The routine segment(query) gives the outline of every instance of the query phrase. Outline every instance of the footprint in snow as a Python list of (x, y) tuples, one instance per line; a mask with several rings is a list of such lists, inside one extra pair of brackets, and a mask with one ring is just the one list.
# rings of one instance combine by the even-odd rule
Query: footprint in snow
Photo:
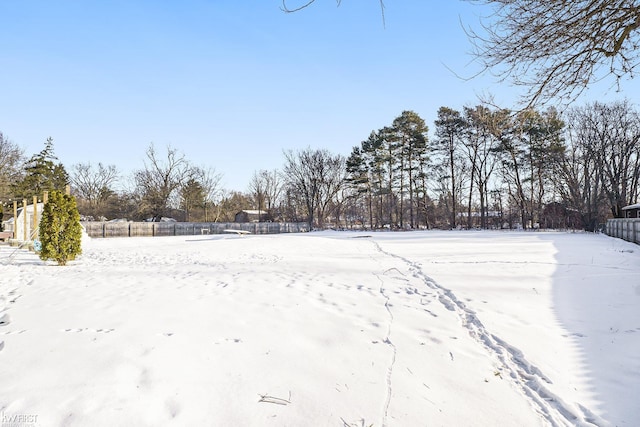
[(10, 319), (8, 314), (7, 312), (4, 312), (0, 313), (0, 326), (6, 326), (10, 323)]
[[(243, 342), (242, 339), (238, 338), (224, 338), (224, 341), (228, 343), (230, 342), (235, 343), (241, 343)], [(214, 344), (218, 345), (221, 344), (220, 340), (216, 341), (214, 341)]]
[(179, 404), (174, 399), (170, 398), (168, 398), (165, 402), (165, 408), (168, 414), (171, 418), (175, 418), (180, 412), (181, 408)]

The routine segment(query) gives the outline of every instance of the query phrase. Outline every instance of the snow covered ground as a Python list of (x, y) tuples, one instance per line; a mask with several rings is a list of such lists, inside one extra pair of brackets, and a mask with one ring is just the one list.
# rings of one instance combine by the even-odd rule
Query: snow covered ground
[[(396, 233), (319, 232), (293, 235), (93, 239), (85, 243), (83, 256), (63, 268), (44, 263), (31, 253), (19, 251), (0, 273), (0, 409), (4, 426), (21, 417), (19, 426), (190, 426), (514, 426), (567, 425), (629, 426), (640, 425), (640, 246), (605, 236), (579, 233), (467, 232), (418, 232)], [(0, 264), (7, 263), (14, 248), (0, 247)]]

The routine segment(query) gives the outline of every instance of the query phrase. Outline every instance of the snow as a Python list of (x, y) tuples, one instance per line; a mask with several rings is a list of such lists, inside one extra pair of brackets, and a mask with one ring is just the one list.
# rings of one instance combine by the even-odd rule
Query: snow
[(629, 205), (622, 208), (622, 210), (639, 209), (640, 209), (640, 203), (637, 204)]
[(33, 253), (0, 247), (0, 342), (0, 411), (4, 420), (21, 415), (34, 426), (193, 425), (292, 426), (405, 426), (434, 425), (515, 426), (566, 425), (631, 426), (640, 423), (640, 253), (639, 246), (599, 234), (526, 232), (450, 232), (320, 232), (284, 235), (230, 235), (148, 238), (84, 239), (84, 255), (64, 268), (42, 262)]

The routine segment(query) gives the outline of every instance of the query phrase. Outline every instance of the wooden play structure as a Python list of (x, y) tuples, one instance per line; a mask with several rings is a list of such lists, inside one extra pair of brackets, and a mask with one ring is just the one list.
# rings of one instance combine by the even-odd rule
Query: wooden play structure
[(33, 196), (32, 204), (28, 204), (28, 199), (23, 199), (20, 207), (18, 201), (13, 201), (13, 217), (8, 220), (3, 222), (3, 237), (11, 243), (19, 245), (26, 242), (31, 242), (37, 238), (38, 228), (39, 223), (48, 195), (45, 191), (41, 202), (39, 202), (37, 196)]
[[(38, 196), (33, 196), (31, 200), (25, 198), (21, 202), (17, 201), (13, 201), (13, 216), (2, 223), (3, 229), (0, 239), (6, 241), (15, 246), (23, 246), (26, 244), (30, 244), (38, 238), (40, 220), (46, 203), (48, 199), (48, 192), (45, 191), (39, 201)], [(70, 188), (68, 185), (66, 189), (66, 194), (70, 194)]]

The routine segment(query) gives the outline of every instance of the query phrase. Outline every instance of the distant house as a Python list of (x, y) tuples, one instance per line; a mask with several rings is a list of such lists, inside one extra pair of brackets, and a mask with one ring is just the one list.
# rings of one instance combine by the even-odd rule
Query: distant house
[(624, 218), (640, 218), (640, 203), (637, 203), (637, 204), (626, 206), (622, 208), (623, 214), (624, 214)]
[(268, 220), (268, 212), (261, 210), (242, 210), (236, 214), (234, 222), (238, 223), (257, 222), (262, 222)]

